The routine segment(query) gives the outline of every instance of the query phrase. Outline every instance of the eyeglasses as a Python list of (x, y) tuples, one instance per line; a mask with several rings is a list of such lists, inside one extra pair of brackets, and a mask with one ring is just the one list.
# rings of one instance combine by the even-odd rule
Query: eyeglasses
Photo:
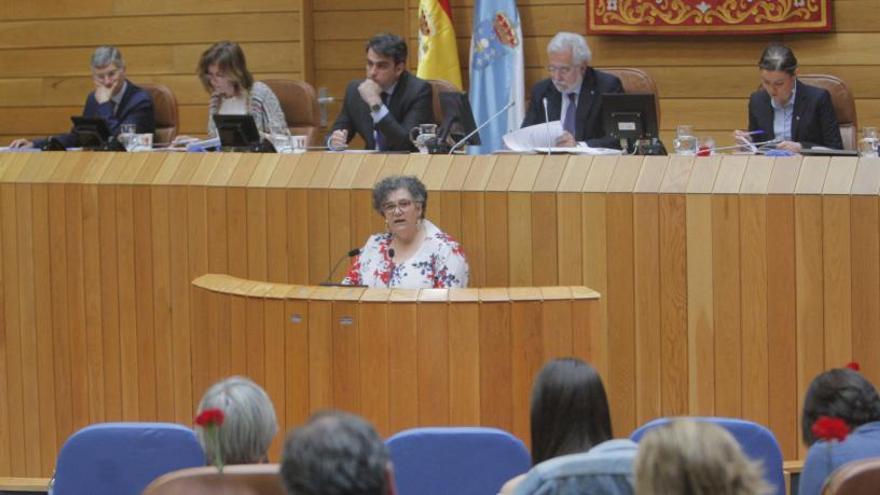
[(558, 66), (550, 65), (546, 67), (548, 72), (553, 73), (558, 73), (561, 75), (566, 76), (574, 70), (575, 66), (570, 65)]
[(396, 203), (392, 202), (388, 202), (381, 205), (381, 209), (385, 215), (392, 214), (399, 208), (401, 212), (405, 212), (412, 208), (416, 202), (411, 200), (404, 199)]

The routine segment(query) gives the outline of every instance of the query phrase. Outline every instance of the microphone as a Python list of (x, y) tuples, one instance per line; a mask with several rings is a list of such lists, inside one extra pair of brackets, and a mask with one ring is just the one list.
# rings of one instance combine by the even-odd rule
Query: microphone
[(350, 250), (337, 260), (333, 267), (329, 273), (325, 280), (318, 284), (321, 286), (338, 286), (343, 285), (335, 282), (332, 281), (333, 275), (340, 264), (347, 258), (351, 258), (362, 253), (360, 248), (356, 248)]
[(449, 152), (451, 156), (454, 152), (454, 151), (466, 142), (471, 137), (479, 132), (480, 130), (493, 121), (500, 115), (514, 105), (516, 101), (512, 100), (511, 101), (475, 129), (453, 145)]
[(388, 251), (388, 254), (389, 258), (393, 259), (395, 255), (396, 254), (394, 249), (392, 248), (391, 247)]
[(549, 123), (548, 100), (545, 95), (542, 100), (545, 117), (545, 126), (547, 137), (547, 155), (550, 156), (551, 152), (552, 145), (554, 144), (551, 140), (550, 128)]

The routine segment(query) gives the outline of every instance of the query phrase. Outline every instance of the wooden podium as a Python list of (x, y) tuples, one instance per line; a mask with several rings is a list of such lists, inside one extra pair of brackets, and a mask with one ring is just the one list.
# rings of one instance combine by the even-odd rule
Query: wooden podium
[(192, 366), (195, 390), (205, 390), (214, 380), (234, 374), (245, 374), (265, 385), (274, 403), (282, 432), (303, 422), (314, 411), (333, 407), (361, 414), (373, 422), (383, 436), (411, 427), (435, 425), (487, 425), (503, 428), (526, 440), (529, 436), (529, 397), (533, 377), (548, 358), (574, 355), (591, 361), (602, 337), (598, 330), (599, 294), (583, 287), (394, 290), (290, 285), (250, 281), (224, 275), (204, 275), (193, 281)]

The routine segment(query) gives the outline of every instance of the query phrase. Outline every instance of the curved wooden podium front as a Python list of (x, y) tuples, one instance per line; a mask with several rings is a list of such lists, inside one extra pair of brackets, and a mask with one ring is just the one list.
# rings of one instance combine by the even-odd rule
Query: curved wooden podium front
[(224, 275), (206, 275), (193, 280), (192, 366), (195, 390), (204, 390), (216, 379), (233, 374), (245, 374), (265, 385), (274, 403), (282, 432), (305, 421), (311, 412), (325, 408), (338, 408), (359, 413), (373, 422), (384, 436), (414, 426), (443, 425), (487, 425), (503, 428), (526, 440), (529, 432), (529, 394), (534, 374), (548, 358), (575, 355), (591, 361), (601, 358), (601, 336), (598, 329), (599, 293), (584, 287), (400, 290), (304, 286), (257, 282)]

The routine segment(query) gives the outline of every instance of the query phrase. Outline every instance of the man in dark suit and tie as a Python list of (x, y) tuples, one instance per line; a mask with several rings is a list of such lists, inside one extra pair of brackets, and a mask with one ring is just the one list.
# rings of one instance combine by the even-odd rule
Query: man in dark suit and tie
[(547, 68), (551, 77), (537, 83), (532, 89), (530, 103), (522, 127), (546, 122), (544, 101), (546, 97), (547, 111), (550, 121), (561, 120), (564, 132), (554, 144), (561, 147), (574, 147), (579, 142), (584, 142), (591, 147), (620, 148), (619, 141), (605, 134), (602, 118), (602, 93), (624, 93), (621, 82), (616, 76), (596, 70), (589, 66), (591, 59), (591, 52), (584, 37), (578, 34), (566, 32), (560, 32), (555, 35), (548, 45), (549, 64)]
[(409, 73), (406, 69), (407, 47), (404, 40), (394, 34), (380, 34), (371, 38), (366, 44), (366, 80), (354, 80), (347, 86), (343, 107), (334, 123), (327, 141), (328, 147), (333, 150), (344, 149), (357, 132), (366, 143), (366, 148), (382, 151), (411, 151), (415, 150), (409, 139), (409, 132), (415, 125), (433, 122), (432, 107), (432, 91), (429, 83)]
[[(153, 104), (150, 93), (126, 80), (125, 63), (118, 49), (112, 46), (101, 46), (96, 49), (91, 60), (92, 77), (95, 89), (88, 95), (83, 112), (84, 117), (100, 118), (105, 121), (112, 136), (119, 134), (122, 124), (135, 124), (137, 133), (152, 133), (155, 129)], [(42, 148), (49, 139), (48, 138), (31, 140), (17, 139), (11, 143), (10, 147), (31, 147)], [(78, 146), (76, 134), (72, 132), (53, 137), (66, 147)]]

